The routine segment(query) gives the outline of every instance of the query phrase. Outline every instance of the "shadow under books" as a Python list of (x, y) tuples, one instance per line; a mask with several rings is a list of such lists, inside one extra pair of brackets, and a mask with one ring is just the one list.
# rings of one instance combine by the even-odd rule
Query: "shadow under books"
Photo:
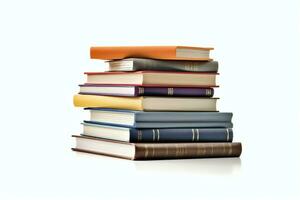
[(163, 172), (170, 173), (177, 172), (181, 172), (195, 174), (210, 174), (229, 175), (240, 171), (241, 167), (241, 158), (203, 158), (201, 159), (191, 159), (169, 160), (162, 160), (140, 161), (134, 161), (134, 164), (137, 171), (142, 171)]
[(229, 175), (237, 173), (240, 171), (242, 163), (240, 157), (224, 158), (210, 158), (188, 159), (160, 160), (134, 161), (112, 157), (76, 152), (75, 151), (75, 155), (82, 158), (87, 157), (90, 159), (92, 156), (96, 162), (102, 167), (108, 166), (110, 169), (112, 165), (115, 168), (130, 169), (138, 172), (171, 173), (171, 174), (176, 173), (192, 174), (205, 175)]

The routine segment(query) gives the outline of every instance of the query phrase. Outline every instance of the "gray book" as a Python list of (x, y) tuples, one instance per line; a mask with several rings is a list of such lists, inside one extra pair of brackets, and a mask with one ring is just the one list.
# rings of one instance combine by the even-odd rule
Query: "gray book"
[(218, 70), (218, 62), (216, 61), (200, 61), (170, 60), (157, 60), (153, 59), (133, 58), (129, 58), (121, 60), (116, 60), (108, 61), (109, 66), (107, 71), (144, 71), (148, 70), (157, 71), (177, 71), (198, 72), (217, 72)]
[(229, 112), (147, 112), (143, 111), (123, 110), (103, 108), (86, 108), (85, 110), (90, 110), (90, 119), (84, 122), (99, 124), (104, 124), (108, 125), (141, 128), (182, 128), (194, 127), (203, 128), (216, 127), (220, 127), (233, 128), (232, 119), (233, 114)]

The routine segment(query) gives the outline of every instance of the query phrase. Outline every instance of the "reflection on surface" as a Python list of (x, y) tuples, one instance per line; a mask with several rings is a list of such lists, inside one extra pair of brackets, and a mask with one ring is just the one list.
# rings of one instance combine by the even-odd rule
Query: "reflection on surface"
[(164, 172), (169, 173), (178, 172), (182, 173), (203, 174), (212, 174), (227, 175), (240, 171), (241, 167), (241, 158), (208, 158), (206, 159), (191, 159), (171, 160), (167, 160), (145, 161), (134, 161), (135, 166), (137, 171), (147, 171)]
[(181, 174), (187, 174), (210, 175), (227, 175), (234, 174), (239, 172), (241, 168), (241, 158), (216, 158), (194, 159), (165, 160), (134, 161), (123, 159), (106, 156), (84, 153), (79, 152), (75, 152), (75, 157), (80, 158), (86, 160), (83, 162), (79, 162), (83, 165), (89, 166), (90, 169), (95, 168), (108, 171), (107, 172), (114, 170), (114, 173), (129, 173), (134, 172), (157, 173), (174, 174), (172, 173)]

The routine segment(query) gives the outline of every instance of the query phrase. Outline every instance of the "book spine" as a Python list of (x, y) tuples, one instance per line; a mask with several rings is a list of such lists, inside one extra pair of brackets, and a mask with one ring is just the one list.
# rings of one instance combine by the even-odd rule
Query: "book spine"
[(135, 114), (136, 120), (136, 121), (157, 122), (231, 122), (233, 115), (232, 113), (214, 112), (176, 112), (178, 113), (170, 112), (139, 112)]
[(201, 129), (191, 128), (185, 129), (179, 128), (181, 129), (130, 129), (130, 142), (137, 143), (142, 142), (151, 142), (155, 143), (164, 142), (232, 142), (233, 138), (233, 132), (231, 128), (213, 128)]
[(214, 93), (214, 89), (212, 88), (176, 88), (170, 87), (166, 88), (160, 87), (137, 87), (136, 90), (136, 95), (141, 96), (188, 96), (207, 97), (212, 97)]
[(229, 122), (182, 122), (184, 123), (180, 122), (135, 122), (131, 128), (173, 128), (195, 128), (193, 127), (202, 128), (233, 128), (233, 123)]
[(131, 125), (114, 123), (95, 121), (84, 120), (84, 123), (96, 124), (103, 125), (115, 126), (119, 127), (132, 128), (138, 129), (165, 128), (191, 128), (195, 127), (202, 128), (233, 128), (233, 123), (229, 122), (138, 122), (136, 121)]
[(202, 62), (204, 61), (166, 61), (162, 60), (144, 59), (135, 59), (133, 62), (133, 70), (136, 71), (140, 70), (169, 71), (177, 71), (198, 72), (217, 72), (218, 70), (218, 62), (216, 61)]
[(161, 159), (166, 159), (189, 158), (193, 158), (216, 157), (238, 157), (241, 155), (242, 149), (241, 143), (195, 143), (189, 144), (183, 143), (181, 144), (179, 143), (174, 146), (174, 144), (170, 144), (164, 143), (158, 145), (151, 144), (136, 144), (136, 151), (135, 149), (136, 154), (134, 160)]

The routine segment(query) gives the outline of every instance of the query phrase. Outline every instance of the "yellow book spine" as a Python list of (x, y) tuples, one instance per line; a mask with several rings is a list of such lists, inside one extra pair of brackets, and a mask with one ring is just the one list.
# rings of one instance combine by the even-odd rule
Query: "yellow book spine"
[(116, 97), (106, 96), (86, 95), (74, 95), (73, 100), (74, 106), (79, 107), (89, 107), (110, 108), (121, 109), (138, 110), (143, 110), (143, 104), (142, 106), (143, 97)]

